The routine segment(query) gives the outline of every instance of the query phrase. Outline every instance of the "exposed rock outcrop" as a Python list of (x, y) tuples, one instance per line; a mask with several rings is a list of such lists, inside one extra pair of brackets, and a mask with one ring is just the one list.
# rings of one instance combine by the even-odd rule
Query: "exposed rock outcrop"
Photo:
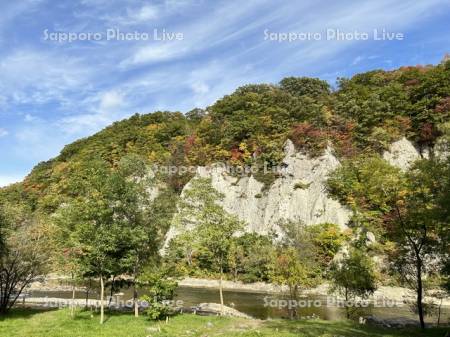
[(383, 152), (383, 158), (390, 163), (390, 164), (403, 170), (407, 170), (415, 161), (423, 157), (428, 157), (428, 152), (421, 154), (419, 150), (409, 140), (404, 137), (398, 141), (392, 143), (388, 151)]
[[(330, 172), (339, 167), (339, 161), (333, 154), (331, 148), (327, 148), (323, 155), (317, 158), (311, 158), (303, 154), (296, 152), (292, 141), (287, 141), (284, 148), (285, 156), (283, 162), (277, 170), (277, 178), (269, 188), (264, 191), (264, 184), (258, 181), (251, 175), (234, 176), (229, 173), (226, 167), (218, 165), (207, 167), (198, 167), (197, 176), (211, 179), (213, 187), (224, 195), (223, 204), (224, 209), (247, 223), (246, 230), (266, 235), (272, 229), (278, 231), (276, 224), (282, 219), (291, 220), (299, 220), (308, 225), (328, 222), (337, 224), (344, 229), (352, 213), (327, 195), (324, 184)], [(168, 239), (176, 235), (177, 229), (170, 229)], [(190, 184), (186, 184), (185, 190), (190, 188)]]
[[(263, 183), (255, 179), (253, 175), (239, 174), (241, 175), (231, 174), (228, 168), (222, 165), (215, 165), (197, 168), (197, 177), (210, 178), (214, 188), (224, 195), (222, 203), (225, 210), (247, 223), (246, 231), (266, 234), (273, 230), (280, 235), (280, 230), (276, 224), (281, 220), (298, 220), (308, 225), (330, 222), (345, 228), (351, 216), (351, 211), (327, 195), (325, 185), (328, 175), (340, 165), (339, 161), (329, 146), (320, 157), (312, 158), (296, 151), (292, 142), (288, 140), (285, 145), (284, 150), (285, 155), (282, 163), (277, 170), (277, 178), (266, 190)], [(383, 157), (390, 164), (406, 171), (417, 159), (429, 157), (429, 150), (419, 151), (409, 139), (403, 138), (389, 146), (389, 150), (384, 152)], [(176, 235), (179, 229), (171, 228), (167, 236), (167, 242)], [(192, 184), (188, 183), (183, 190), (188, 190)], [(369, 241), (374, 242), (376, 237), (369, 237)]]
[(420, 149), (407, 139), (404, 136), (403, 138), (391, 144), (388, 150), (383, 153), (383, 158), (392, 165), (406, 171), (416, 161), (420, 159), (429, 159), (432, 154), (436, 157), (441, 158), (446, 158), (450, 156), (449, 145), (446, 140), (443, 138), (437, 140), (433, 148), (428, 148)]

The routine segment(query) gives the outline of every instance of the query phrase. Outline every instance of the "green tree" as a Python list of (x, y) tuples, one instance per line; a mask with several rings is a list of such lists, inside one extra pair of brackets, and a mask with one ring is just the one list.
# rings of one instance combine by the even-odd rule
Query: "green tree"
[(267, 236), (254, 233), (245, 233), (238, 237), (234, 238), (234, 242), (230, 250), (229, 259), (229, 268), (236, 280), (239, 276), (243, 282), (256, 282), (260, 281), (264, 282), (268, 282), (270, 277), (270, 267), (275, 249), (273, 242), (275, 238), (272, 234)]
[(295, 96), (309, 96), (315, 98), (328, 95), (330, 92), (330, 87), (327, 82), (317, 78), (299, 77), (288, 77), (283, 79), (280, 83), (280, 87), (284, 90)]
[(0, 259), (6, 252), (6, 237), (7, 229), (9, 225), (9, 220), (8, 222), (7, 216), (4, 211), (4, 206), (0, 204)]
[(134, 309), (135, 317), (138, 317), (139, 313), (137, 286), (138, 279), (143, 269), (150, 259), (155, 257), (158, 253), (159, 243), (158, 229), (156, 226), (158, 223), (153, 214), (153, 204), (150, 200), (150, 196), (147, 190), (154, 186), (154, 182), (149, 176), (149, 172), (144, 161), (134, 155), (127, 155), (119, 162), (117, 170), (112, 173), (109, 183), (112, 197), (114, 216), (114, 221), (119, 223), (120, 228), (122, 228), (122, 239), (127, 241), (126, 246), (121, 248), (124, 254), (121, 258), (121, 262), (120, 271), (128, 274), (132, 276)]
[(147, 302), (148, 306), (145, 313), (153, 320), (163, 319), (173, 313), (173, 306), (171, 302), (173, 301), (175, 291), (178, 285), (175, 279), (168, 277), (173, 273), (167, 265), (163, 265), (159, 264), (150, 264), (140, 277), (140, 281), (143, 287), (145, 287), (147, 294), (141, 297), (142, 300)]
[[(100, 281), (100, 304), (101, 308), (100, 323), (104, 323), (104, 292), (106, 280), (113, 275), (120, 275), (129, 271), (130, 266), (134, 266), (136, 249), (136, 238), (141, 232), (141, 228), (136, 226), (136, 214), (129, 210), (124, 210), (128, 206), (124, 201), (130, 198), (128, 181), (118, 173), (112, 173), (102, 161), (92, 163), (76, 177), (82, 186), (83, 193), (78, 196), (69, 204), (65, 205), (60, 209), (57, 220), (69, 234), (68, 245), (76, 254), (75, 259), (83, 274), (98, 277)], [(140, 207), (137, 203), (134, 207)]]
[(195, 248), (199, 254), (208, 254), (211, 256), (212, 268), (219, 273), (219, 287), (220, 303), (222, 307), (222, 314), (224, 304), (222, 283), (224, 274), (224, 269), (227, 263), (229, 252), (233, 242), (233, 236), (243, 229), (243, 224), (235, 217), (227, 213), (219, 203), (223, 196), (216, 190), (212, 187), (210, 179), (202, 178), (195, 178), (188, 189), (184, 191), (183, 199), (180, 204), (179, 211), (175, 221), (179, 228), (191, 229), (195, 234), (191, 236), (195, 241)]
[[(287, 285), (289, 289), (289, 300), (298, 300), (301, 291), (312, 287), (318, 283), (318, 275), (317, 252), (312, 242), (310, 233), (307, 230), (305, 225), (300, 222), (286, 221), (279, 224), (284, 232), (284, 236), (278, 247), (273, 259), (271, 270), (271, 278), (272, 282), (282, 285)], [(290, 309), (290, 315), (293, 319), (297, 314), (297, 310), (295, 307)]]
[(3, 204), (0, 207), (0, 222), (1, 238), (2, 244), (0, 254), (0, 315), (5, 315), (14, 305), (19, 297), (27, 286), (39, 276), (45, 275), (48, 270), (48, 265), (51, 247), (47, 238), (51, 235), (51, 230), (44, 218), (37, 215), (30, 215), (28, 211), (22, 207)]
[(245, 256), (244, 248), (240, 245), (235, 240), (231, 243), (230, 248), (228, 254), (228, 258), (227, 263), (229, 270), (231, 273), (234, 281), (237, 282), (239, 273), (243, 271), (243, 267)]
[(350, 311), (351, 303), (355, 301), (357, 296), (365, 298), (376, 290), (376, 280), (373, 263), (371, 259), (366, 252), (354, 249), (340, 260), (333, 263), (330, 269), (330, 275), (332, 283), (332, 290), (337, 291), (340, 295), (344, 296), (347, 318), (350, 318)]
[(321, 224), (311, 225), (307, 227), (307, 231), (311, 234), (311, 238), (316, 250), (318, 258), (319, 263), (323, 269), (327, 268), (336, 255), (340, 250), (348, 237), (340, 230), (339, 226), (334, 224), (328, 223)]
[(439, 247), (447, 247), (448, 237), (448, 226), (442, 215), (447, 207), (442, 204), (447, 190), (444, 183), (448, 179), (441, 179), (448, 174), (441, 160), (424, 160), (417, 163), (406, 173), (394, 168), (377, 156), (363, 157), (348, 162), (332, 174), (328, 182), (330, 192), (337, 198), (345, 204), (353, 208), (354, 214), (352, 221), (353, 226), (366, 230), (370, 228), (376, 231), (384, 242), (390, 242), (394, 243), (394, 249), (389, 252), (393, 267), (399, 274), (403, 282), (409, 287), (415, 291), (417, 296), (416, 305), (421, 326), (425, 327), (423, 297), (424, 291), (423, 276), (436, 270), (435, 261), (438, 256), (444, 257), (446, 249), (439, 249)]
[(440, 205), (440, 201), (449, 192), (444, 183), (447, 178), (441, 179), (450, 172), (440, 161), (426, 160), (417, 163), (406, 175), (406, 188), (400, 192), (392, 212), (397, 226), (388, 229), (388, 234), (397, 244), (396, 249), (393, 254), (394, 265), (407, 285), (416, 291), (417, 297), (417, 306), (421, 327), (425, 328), (423, 296), (424, 292), (424, 275), (431, 274), (440, 268), (435, 263), (436, 258), (442, 262), (448, 254), (449, 231), (448, 222), (442, 219), (442, 214), (449, 205)]

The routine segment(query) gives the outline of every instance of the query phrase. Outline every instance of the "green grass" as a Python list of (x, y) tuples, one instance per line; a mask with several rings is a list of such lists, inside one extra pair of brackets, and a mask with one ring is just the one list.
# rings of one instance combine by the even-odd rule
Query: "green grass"
[(366, 336), (381, 337), (393, 337), (402, 336), (413, 337), (418, 336), (441, 337), (445, 335), (446, 329), (430, 329), (423, 333), (417, 330), (391, 330), (362, 326), (346, 321), (287, 321), (281, 320), (263, 321), (214, 317), (205, 317), (190, 315), (180, 315), (170, 320), (169, 324), (148, 321), (145, 317), (135, 318), (130, 314), (108, 314), (104, 325), (98, 324), (98, 316), (87, 311), (78, 312), (75, 319), (70, 318), (68, 310), (39, 311), (28, 309), (15, 309), (6, 317), (0, 319), (0, 337), (149, 337), (210, 337), (214, 336), (247, 337), (307, 337), (362, 337)]

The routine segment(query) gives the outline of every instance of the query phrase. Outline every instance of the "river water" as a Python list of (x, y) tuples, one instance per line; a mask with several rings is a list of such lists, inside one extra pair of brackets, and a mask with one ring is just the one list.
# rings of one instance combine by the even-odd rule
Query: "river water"
[[(255, 318), (261, 319), (280, 318), (288, 317), (287, 298), (280, 294), (269, 294), (235, 291), (224, 291), (224, 299), (225, 305), (232, 307)], [(297, 305), (297, 309), (299, 317), (308, 318), (315, 317), (326, 320), (333, 320), (344, 319), (346, 315), (345, 309), (337, 303), (335, 298), (324, 296), (309, 296), (300, 299)], [(415, 319), (417, 316), (412, 312), (407, 304), (388, 302), (379, 302), (375, 304), (373, 303), (367, 307), (355, 309), (354, 317), (373, 315), (380, 318), (384, 318), (403, 317)], [(176, 292), (174, 300), (179, 301), (183, 307), (188, 308), (195, 306), (201, 303), (219, 303), (219, 294), (218, 290), (201, 288), (179, 287)], [(72, 295), (71, 291), (31, 291), (31, 297), (41, 297), (70, 299)], [(119, 297), (113, 296), (114, 300), (126, 301), (132, 299), (132, 293), (130, 289), (124, 289)], [(450, 307), (442, 307), (441, 312), (441, 322), (449, 322), (450, 314)], [(86, 299), (85, 292), (76, 292), (76, 299)], [(436, 322), (437, 316), (426, 317), (428, 322)], [(98, 295), (92, 291), (89, 299), (97, 299)]]

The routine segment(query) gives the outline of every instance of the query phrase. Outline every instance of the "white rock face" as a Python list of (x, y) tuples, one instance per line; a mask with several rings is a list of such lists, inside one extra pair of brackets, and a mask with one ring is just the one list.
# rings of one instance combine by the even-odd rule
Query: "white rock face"
[[(407, 170), (414, 162), (422, 157), (421, 153), (418, 150), (409, 140), (404, 137), (404, 138), (391, 144), (389, 150), (383, 153), (383, 158), (390, 163), (390, 164), (403, 170)], [(427, 154), (424, 154), (424, 157), (427, 157)]]
[(400, 140), (391, 144), (389, 150), (383, 153), (383, 158), (387, 161), (392, 165), (401, 169), (405, 171), (417, 160), (422, 159), (430, 159), (430, 153), (433, 153), (435, 157), (442, 159), (448, 158), (450, 155), (450, 147), (446, 139), (441, 138), (437, 140), (435, 145), (432, 149), (427, 148), (420, 152), (418, 148), (410, 141), (404, 137)]
[(450, 157), (450, 145), (447, 139), (443, 138), (440, 138), (436, 143), (434, 150), (435, 155), (439, 158), (444, 159)]
[[(266, 235), (272, 228), (277, 231), (276, 224), (281, 219), (300, 220), (308, 225), (328, 222), (335, 223), (344, 229), (351, 215), (349, 210), (327, 196), (324, 184), (329, 173), (340, 165), (329, 147), (322, 156), (313, 159), (296, 152), (291, 141), (288, 141), (285, 146), (285, 157), (282, 165), (283, 169), (278, 170), (279, 176), (267, 191), (263, 191), (263, 183), (259, 182), (252, 176), (235, 177), (230, 175), (225, 167), (221, 166), (202, 167), (198, 168), (197, 176), (211, 178), (213, 187), (224, 195), (223, 205), (224, 209), (247, 223), (246, 230)], [(175, 234), (172, 229), (167, 236), (171, 237)], [(185, 188), (190, 188), (188, 184)]]

